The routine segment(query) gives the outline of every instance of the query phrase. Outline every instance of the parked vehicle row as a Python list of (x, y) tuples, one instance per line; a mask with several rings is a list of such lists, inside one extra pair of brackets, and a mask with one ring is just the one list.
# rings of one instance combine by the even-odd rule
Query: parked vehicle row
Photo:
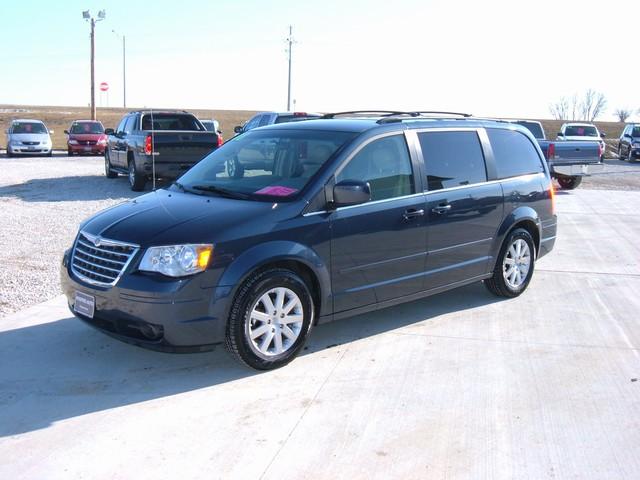
[[(61, 270), (63, 289), (73, 314), (101, 331), (125, 341), (150, 348), (171, 351), (202, 351), (221, 341), (241, 361), (255, 369), (272, 369), (287, 364), (301, 351), (313, 325), (372, 311), (479, 281), (497, 296), (518, 297), (530, 283), (536, 260), (553, 249), (557, 226), (552, 183), (547, 164), (532, 134), (520, 125), (458, 116), (443, 119), (429, 114), (379, 114), (356, 118), (335, 114), (319, 119), (250, 129), (206, 156), (171, 185), (98, 213), (82, 223), (72, 247), (65, 253)], [(258, 151), (265, 163), (246, 164), (241, 172), (228, 173), (228, 162), (256, 156)], [(143, 130), (147, 112), (138, 112), (131, 118), (138, 123)]]

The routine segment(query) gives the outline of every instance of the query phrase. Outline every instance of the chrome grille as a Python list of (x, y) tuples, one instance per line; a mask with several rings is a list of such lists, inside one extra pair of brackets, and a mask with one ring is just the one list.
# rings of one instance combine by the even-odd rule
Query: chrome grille
[(41, 143), (38, 141), (23, 141), (22, 144), (24, 145), (31, 146), (38, 145)]
[(72, 271), (79, 277), (89, 283), (108, 286), (115, 284), (139, 248), (137, 245), (101, 238), (81, 231), (76, 240), (73, 251), (71, 263)]

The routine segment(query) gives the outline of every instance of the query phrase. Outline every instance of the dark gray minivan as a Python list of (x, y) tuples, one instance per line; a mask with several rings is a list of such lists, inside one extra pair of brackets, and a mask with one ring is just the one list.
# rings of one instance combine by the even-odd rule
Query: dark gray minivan
[[(445, 118), (431, 113), (385, 113), (362, 117), (349, 112), (348, 116), (335, 114), (320, 119), (258, 128), (232, 139), (197, 164), (168, 188), (157, 190), (99, 213), (82, 223), (73, 245), (64, 255), (61, 281), (72, 312), (87, 323), (121, 340), (159, 350), (198, 351), (224, 341), (234, 356), (255, 369), (272, 369), (290, 362), (301, 349), (313, 325), (399, 304), (481, 280), (495, 295), (514, 297), (524, 292), (533, 274), (535, 261), (553, 248), (557, 229), (552, 181), (538, 144), (526, 128), (511, 123), (454, 115)], [(228, 162), (238, 166), (229, 175)]]

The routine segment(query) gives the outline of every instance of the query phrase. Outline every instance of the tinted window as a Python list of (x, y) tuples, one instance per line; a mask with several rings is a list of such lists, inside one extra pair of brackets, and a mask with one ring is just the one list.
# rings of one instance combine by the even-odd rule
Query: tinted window
[(257, 115), (250, 119), (244, 127), (244, 131), (247, 131), (257, 127), (259, 122), (262, 117), (262, 115)]
[(371, 189), (371, 199), (376, 200), (397, 197), (414, 193), (414, 184), (410, 159), (407, 148), (406, 142), (403, 135), (395, 135), (376, 140), (368, 144), (353, 157), (345, 167), (336, 177), (336, 182), (347, 180), (368, 181)]
[(203, 129), (195, 117), (189, 114), (173, 113), (168, 113), (164, 113), (144, 114), (142, 118), (142, 130), (180, 131), (202, 131)]
[(134, 115), (130, 115), (127, 119), (124, 126), (124, 131), (128, 134), (132, 132), (135, 128), (134, 127), (136, 116)]
[(565, 129), (565, 136), (579, 136), (598, 137), (597, 129), (593, 126), (567, 126)]
[(275, 122), (276, 124), (281, 123), (295, 122), (300, 121), (319, 118), (322, 116), (318, 115), (292, 114), (288, 114), (286, 115), (280, 115), (277, 117)]
[(484, 182), (487, 178), (483, 152), (476, 131), (465, 131), (463, 132), (430, 132), (418, 133), (426, 169), (428, 189), (430, 191)]
[(640, 127), (634, 127), (631, 134), (633, 138), (637, 137), (640, 137)]
[(545, 138), (543, 130), (541, 126), (538, 122), (524, 121), (518, 121), (514, 122), (525, 127), (531, 132), (536, 139), (543, 139)]
[(104, 129), (101, 123), (97, 122), (80, 122), (78, 123), (74, 123), (71, 128), (70, 133), (75, 134), (100, 134), (104, 132)]
[(124, 130), (125, 124), (128, 118), (128, 116), (125, 116), (118, 125), (117, 129), (116, 127), (116, 132), (123, 132)]
[(529, 139), (523, 134), (519, 132), (511, 130), (495, 129), (487, 129), (495, 159), (498, 178), (507, 178), (515, 176), (541, 172), (543, 171), (541, 160), (536, 149)]
[(270, 115), (268, 114), (264, 114), (261, 119), (258, 125), (259, 126), (261, 127), (262, 126), (268, 125), (270, 119)]

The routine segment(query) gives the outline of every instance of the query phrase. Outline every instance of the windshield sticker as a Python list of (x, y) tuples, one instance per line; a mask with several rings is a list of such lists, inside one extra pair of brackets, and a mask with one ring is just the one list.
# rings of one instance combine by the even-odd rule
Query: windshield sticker
[(263, 195), (280, 196), (284, 197), (293, 194), (299, 190), (283, 186), (268, 186), (253, 193)]

